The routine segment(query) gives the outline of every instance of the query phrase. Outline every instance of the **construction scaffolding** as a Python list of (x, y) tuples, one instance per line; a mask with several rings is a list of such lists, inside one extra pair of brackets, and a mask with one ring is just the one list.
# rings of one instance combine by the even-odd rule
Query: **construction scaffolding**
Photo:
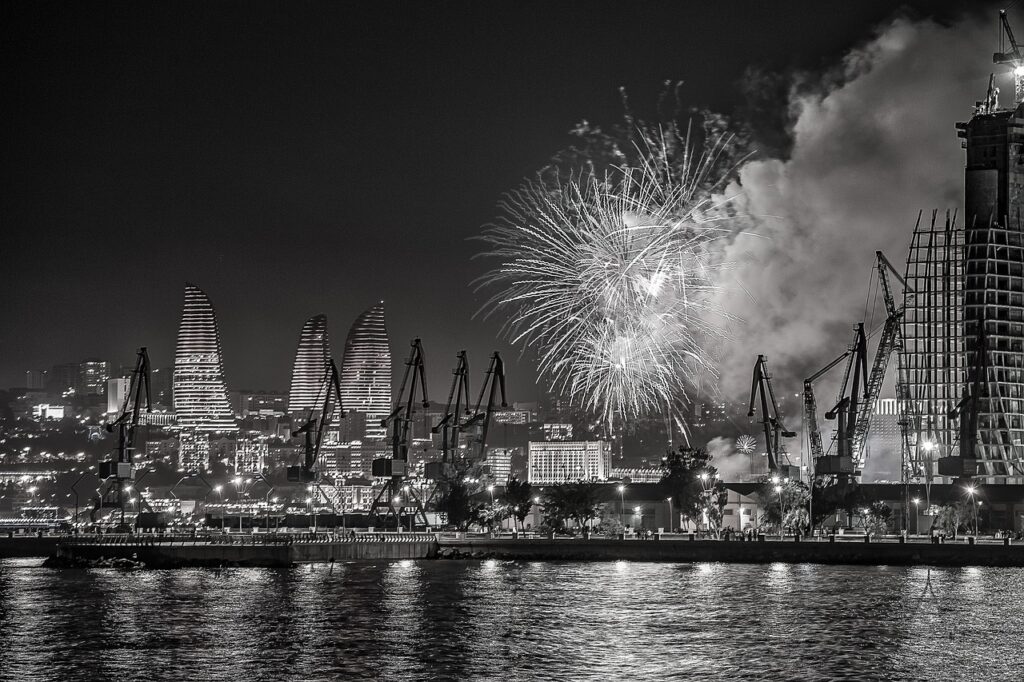
[(909, 404), (900, 406), (904, 446), (904, 470), (909, 478), (923, 478), (929, 481), (935, 476), (935, 462), (941, 457), (952, 456), (958, 445), (958, 424), (949, 416), (960, 400), (966, 377), (964, 342), (963, 304), (964, 300), (963, 283), (964, 229), (956, 226), (956, 215), (947, 211), (944, 222), (937, 224), (937, 212), (933, 210), (930, 222), (923, 225), (919, 214), (910, 247), (905, 275), (903, 334), (903, 346), (901, 358), (902, 392)]

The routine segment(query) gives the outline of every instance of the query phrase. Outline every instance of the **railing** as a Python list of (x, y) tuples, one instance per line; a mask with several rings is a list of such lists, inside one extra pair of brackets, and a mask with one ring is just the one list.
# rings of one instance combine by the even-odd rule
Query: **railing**
[(107, 546), (122, 545), (141, 547), (149, 546), (242, 545), (259, 546), (305, 544), (357, 543), (396, 543), (433, 542), (437, 540), (437, 535), (433, 533), (372, 533), (351, 531), (347, 533), (281, 533), (259, 534), (183, 534), (179, 535), (167, 534), (114, 534), (69, 536), (61, 543), (70, 546), (99, 545)]

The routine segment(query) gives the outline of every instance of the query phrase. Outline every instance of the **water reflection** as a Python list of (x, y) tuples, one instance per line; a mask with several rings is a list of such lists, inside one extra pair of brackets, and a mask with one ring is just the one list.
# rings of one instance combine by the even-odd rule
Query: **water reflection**
[(809, 677), (819, 679), (1015, 679), (1024, 661), (1017, 642), (1024, 591), (1024, 571), (1017, 569), (944, 569), (791, 565), (487, 562), (412, 562), (319, 565), (283, 571), (248, 569), (123, 572), (112, 570), (51, 571), (8, 560), (0, 565), (0, 678), (4, 679), (291, 680), (348, 679), (712, 679)]

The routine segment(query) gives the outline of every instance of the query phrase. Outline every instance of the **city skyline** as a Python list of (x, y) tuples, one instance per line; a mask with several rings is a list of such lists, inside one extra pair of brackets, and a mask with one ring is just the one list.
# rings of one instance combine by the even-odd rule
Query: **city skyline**
[[(534, 356), (498, 337), (503, 319), (474, 317), (487, 298), (469, 286), (485, 269), (472, 238), (496, 215), (502, 196), (574, 141), (570, 131), (583, 119), (606, 126), (622, 120), (621, 85), (638, 113), (651, 114), (665, 79), (684, 79), (684, 106), (708, 106), (728, 113), (747, 106), (744, 81), (751, 48), (765, 65), (788, 73), (835, 61), (893, 15), (888, 3), (864, 2), (821, 13), (814, 3), (793, 3), (783, 10), (736, 5), (753, 20), (738, 24), (705, 7), (605, 7), (581, 19), (572, 8), (500, 6), (492, 15), (462, 3), (383, 12), (370, 8), (245, 6), (229, 2), (191, 5), (188, 13), (161, 7), (74, 6), (62, 8), (49, 25), (50, 42), (29, 41), (38, 10), (20, 3), (6, 10), (5, 41), (16, 55), (3, 69), (17, 76), (10, 96), (20, 101), (4, 151), (16, 173), (6, 176), (3, 209), (11, 231), (12, 282), (32, 282), (33, 296), (8, 300), (0, 358), (0, 386), (21, 384), (25, 371), (64, 356), (129, 359), (137, 346), (149, 347), (156, 367), (171, 364), (177, 289), (182, 278), (200, 282), (218, 301), (227, 373), (235, 386), (286, 389), (295, 328), (318, 310), (340, 320), (355, 318), (367, 300), (387, 299), (395, 348), (418, 336), (435, 358), (466, 349), (480, 359), (499, 349), (506, 361), (510, 393), (522, 400), (536, 399)], [(546, 23), (554, 35), (582, 33), (596, 44), (643, 43), (646, 50), (600, 50), (583, 56), (570, 44), (534, 30)], [(59, 310), (57, 335), (36, 334), (35, 299)], [(961, 13), (953, 3), (909, 3), (921, 14), (947, 20)], [(785, 36), (797, 26), (813, 26), (813, 40), (795, 42), (770, 39), (762, 26)], [(449, 367), (427, 363), (429, 385), (444, 388)], [(353, 69), (367, 85), (354, 99), (346, 84)], [(315, 258), (280, 241), (283, 234), (291, 241), (316, 244)], [(119, 268), (95, 268), (88, 252), (117, 260)], [(707, 69), (713, 34), (728, 42)], [(100, 171), (89, 170), (100, 148), (109, 154)], [(675, 36), (695, 24), (709, 27), (685, 40)], [(195, 33), (194, 23), (239, 28)], [(497, 42), (477, 27), (502, 25)], [(412, 107), (418, 115), (407, 127), (396, 125)], [(323, 70), (315, 83), (308, 78), (310, 63)], [(267, 22), (236, 21), (257, 14)], [(172, 37), (190, 34), (194, 45)], [(118, 239), (130, 224), (132, 239)], [(57, 100), (65, 91), (84, 95)], [(457, 172), (437, 174), (439, 164)], [(434, 83), (434, 69), (447, 77)]]

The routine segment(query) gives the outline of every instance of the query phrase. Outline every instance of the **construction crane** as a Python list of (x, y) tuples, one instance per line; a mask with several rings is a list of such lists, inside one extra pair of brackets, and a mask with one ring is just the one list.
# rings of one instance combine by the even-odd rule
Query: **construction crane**
[[(137, 351), (137, 360), (124, 401), (117, 417), (104, 428), (112, 434), (116, 429), (118, 436), (115, 459), (99, 462), (99, 477), (103, 479), (95, 501), (93, 513), (100, 508), (120, 508), (120, 524), (124, 527), (124, 494), (126, 487), (125, 483), (135, 479), (134, 454), (135, 437), (142, 408), (149, 414), (151, 410), (150, 363), (146, 346)], [(144, 497), (139, 495), (140, 505), (151, 511)]]
[(287, 481), (316, 484), (319, 479), (319, 472), (316, 468), (326, 431), (330, 424), (336, 410), (343, 415), (343, 410), (338, 369), (333, 359), (329, 359), (321, 387), (324, 397), (323, 402), (310, 408), (306, 422), (292, 433), (293, 438), (304, 434), (304, 458), (300, 465), (286, 467)]
[[(827, 420), (839, 420), (835, 432), (837, 454), (820, 457), (816, 462), (816, 475), (828, 475), (849, 476), (854, 474), (857, 470), (854, 453), (854, 434), (858, 416), (862, 410), (861, 403), (868, 401), (867, 362), (867, 343), (863, 323), (859, 323), (855, 329), (855, 335), (837, 404), (825, 414)], [(852, 386), (849, 394), (845, 393), (849, 383), (852, 370)], [(864, 381), (864, 392), (861, 396), (861, 385)]]
[(420, 338), (411, 341), (411, 350), (395, 406), (392, 412), (380, 422), (382, 427), (391, 429), (392, 457), (375, 459), (372, 464), (372, 472), (374, 477), (387, 479), (384, 486), (375, 498), (371, 510), (374, 517), (379, 518), (379, 508), (386, 508), (388, 516), (394, 516), (399, 527), (402, 508), (406, 506), (403, 502), (412, 499), (415, 515), (426, 525), (427, 521), (422, 504), (412, 487), (404, 484), (408, 471), (408, 457), (410, 446), (411, 427), (415, 410), (417, 387), (421, 396), (420, 402), (423, 408), (429, 407), (425, 376), (424, 354)]
[(748, 417), (753, 417), (755, 413), (754, 409), (756, 400), (760, 395), (760, 404), (761, 420), (765, 437), (765, 445), (769, 471), (776, 474), (780, 468), (779, 456), (782, 452), (781, 438), (788, 438), (795, 437), (796, 433), (786, 429), (782, 420), (770, 379), (764, 355), (758, 355), (753, 370)]
[[(480, 426), (480, 436), (477, 442), (479, 449), (476, 458), (480, 460), (485, 459), (488, 430), (495, 410), (497, 394), (500, 390), (500, 408), (507, 408), (504, 366), (499, 354), (496, 350), (491, 357), (489, 366), (475, 406), (473, 410), (473, 416), (461, 425), (463, 429)], [(485, 393), (488, 397), (486, 407), (482, 406)]]
[[(1000, 10), (999, 17), (1002, 30), (1000, 34), (1000, 52), (993, 53), (993, 63), (1008, 65), (1012, 67), (1015, 94), (1014, 101), (1015, 106), (1024, 100), (1024, 55), (1016, 41), (1008, 20), (1006, 10)], [(1009, 50), (1004, 52), (1008, 44)]]

